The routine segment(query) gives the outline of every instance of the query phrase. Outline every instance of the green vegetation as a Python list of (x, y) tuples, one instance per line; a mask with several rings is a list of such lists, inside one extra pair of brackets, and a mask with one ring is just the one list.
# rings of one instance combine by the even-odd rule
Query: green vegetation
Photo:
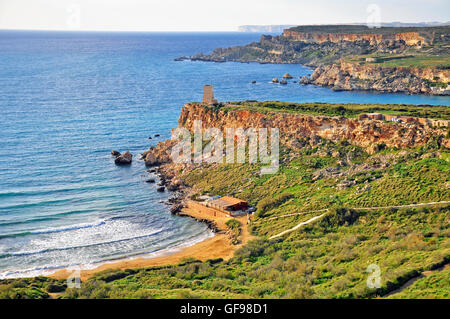
[[(445, 70), (450, 68), (450, 56), (434, 55), (422, 55), (414, 54), (416, 55), (404, 54), (400, 55), (392, 54), (387, 54), (373, 53), (375, 54), (350, 56), (345, 59), (349, 62), (357, 63), (361, 65), (365, 64), (370, 65), (386, 67), (406, 67), (429, 68), (443, 69)], [(369, 58), (369, 61), (365, 60)]]
[(426, 277), (421, 278), (415, 281), (411, 286), (407, 287), (400, 292), (389, 296), (390, 299), (422, 299), (429, 298), (450, 299), (450, 269), (446, 268), (448, 269), (432, 272), (434, 273)]
[[(100, 273), (82, 284), (81, 289), (67, 289), (61, 298), (234, 298), (238, 297), (273, 298), (350, 298), (375, 297), (399, 287), (408, 280), (416, 276), (422, 271), (431, 269), (449, 255), (448, 224), (446, 220), (449, 213), (449, 207), (430, 209), (407, 209), (370, 212), (342, 209), (333, 210), (322, 220), (286, 237), (271, 241), (262, 239), (253, 241), (237, 251), (234, 258), (228, 261), (212, 260), (204, 262), (192, 260), (176, 265), (164, 267), (156, 267), (125, 271), (111, 270)], [(368, 265), (375, 263), (381, 268), (382, 287), (378, 289), (369, 289), (366, 284)]]
[(49, 293), (60, 293), (65, 291), (67, 287), (66, 281), (62, 280), (58, 280), (50, 278), (44, 277), (35, 277), (33, 278), (9, 279), (0, 281), (0, 299), (45, 299), (50, 297)]
[[(300, 150), (292, 150), (281, 146), (281, 166), (277, 174), (261, 176), (259, 172), (260, 164), (213, 164), (198, 167), (184, 173), (183, 179), (198, 192), (237, 196), (258, 207), (250, 228), (257, 238), (237, 250), (233, 258), (226, 261), (220, 259), (204, 261), (187, 259), (177, 265), (128, 270), (109, 270), (98, 274), (83, 283), (80, 289), (65, 289), (59, 298), (372, 298), (385, 296), (425, 271), (436, 269), (450, 260), (450, 204), (440, 204), (424, 207), (362, 209), (366, 207), (380, 207), (450, 200), (450, 151), (434, 141), (424, 146), (406, 150), (385, 149), (370, 156), (362, 149), (344, 142), (336, 143), (322, 139), (315, 147), (307, 144)], [(448, 271), (441, 271), (418, 281), (390, 298), (448, 298)], [(10, 280), (0, 282), (0, 291), (4, 298), (45, 298), (50, 285), (61, 286), (59, 282)], [(366, 268), (372, 264), (379, 265), (381, 272), (381, 289), (368, 288), (366, 283), (369, 275)], [(292, 232), (272, 240), (268, 238), (323, 213), (321, 218)], [(240, 225), (232, 218), (227, 224), (234, 236), (240, 233)]]
[(237, 106), (229, 107), (223, 107), (222, 110), (235, 110), (238, 108), (257, 111), (262, 113), (275, 112), (292, 112), (305, 114), (320, 115), (337, 116), (356, 117), (360, 114), (378, 112), (378, 113), (399, 115), (419, 117), (439, 119), (450, 119), (450, 108), (446, 106), (418, 105), (396, 104), (363, 104), (347, 103), (343, 104), (335, 103), (299, 103), (272, 101), (239, 101), (230, 103)]

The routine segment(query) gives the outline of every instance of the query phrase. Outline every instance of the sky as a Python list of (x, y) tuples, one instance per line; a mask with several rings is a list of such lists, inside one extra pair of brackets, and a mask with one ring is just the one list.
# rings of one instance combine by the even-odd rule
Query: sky
[(365, 22), (369, 20), (411, 22), (450, 21), (450, 0), (335, 0), (225, 0), (59, 0), (0, 0), (0, 29), (65, 30), (137, 31), (236, 31), (239, 25), (274, 25), (285, 24), (294, 25)]

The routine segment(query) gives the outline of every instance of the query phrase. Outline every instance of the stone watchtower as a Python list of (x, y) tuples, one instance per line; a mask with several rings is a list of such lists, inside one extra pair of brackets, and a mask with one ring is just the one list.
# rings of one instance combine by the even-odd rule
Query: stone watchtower
[(211, 85), (204, 85), (203, 92), (203, 98), (202, 103), (209, 104), (215, 104), (219, 102), (215, 99), (214, 98), (213, 86)]

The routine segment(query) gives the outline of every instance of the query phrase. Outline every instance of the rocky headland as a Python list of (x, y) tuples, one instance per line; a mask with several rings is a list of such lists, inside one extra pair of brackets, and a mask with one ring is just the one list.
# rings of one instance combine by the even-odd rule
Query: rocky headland
[(226, 62), (230, 61), (245, 62), (299, 64), (310, 66), (315, 69), (311, 77), (302, 79), (302, 84), (311, 84), (331, 87), (337, 90), (372, 90), (386, 92), (398, 92), (414, 94), (449, 95), (450, 91), (448, 84), (450, 53), (448, 46), (450, 39), (450, 27), (413, 27), (391, 28), (387, 27), (371, 29), (364, 26), (300, 26), (284, 30), (280, 36), (262, 35), (259, 42), (254, 42), (245, 46), (239, 46), (228, 48), (219, 48), (208, 54), (199, 53), (189, 57), (180, 57), (175, 60), (189, 59), (195, 61)]
[[(441, 144), (448, 148), (450, 147), (450, 139), (447, 133), (448, 120), (428, 120), (424, 122), (422, 118), (404, 117), (405, 122), (368, 118), (364, 116), (354, 117), (313, 115), (293, 112), (271, 111), (260, 111), (259, 109), (235, 104), (228, 103), (221, 107), (212, 107), (197, 103), (186, 103), (181, 111), (178, 126), (194, 131), (194, 121), (200, 120), (204, 128), (216, 127), (222, 130), (226, 128), (265, 128), (275, 127), (279, 128), (281, 144), (294, 150), (298, 150), (306, 146), (312, 147), (318, 145), (323, 139), (335, 142), (345, 141), (365, 149), (370, 153), (374, 153), (385, 147), (401, 149), (424, 145), (434, 139), (438, 139)], [(156, 171), (160, 176), (162, 185), (172, 190), (186, 190), (186, 186), (179, 173), (198, 167), (202, 164), (186, 163), (172, 163), (170, 156), (171, 149), (177, 141), (167, 140), (159, 143), (141, 155), (147, 166), (157, 166)], [(437, 122), (442, 123), (442, 127), (435, 126)]]

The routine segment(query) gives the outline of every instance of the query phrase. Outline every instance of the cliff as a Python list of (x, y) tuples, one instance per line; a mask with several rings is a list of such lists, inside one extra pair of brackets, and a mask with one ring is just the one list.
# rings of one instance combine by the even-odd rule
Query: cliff
[[(449, 83), (450, 74), (450, 70), (442, 70), (430, 68), (388, 67), (383, 67), (371, 65), (361, 65), (340, 60), (338, 63), (317, 67), (309, 79), (305, 77), (301, 79), (301, 84), (312, 84), (331, 87), (335, 90), (373, 90), (385, 92), (400, 92), (414, 94), (450, 95), (450, 91), (445, 83)], [(442, 87), (434, 87), (431, 83), (437, 79), (445, 85)]]
[(299, 32), (287, 29), (283, 31), (282, 36), (283, 37), (290, 40), (299, 41), (309, 43), (316, 43), (320, 44), (327, 42), (338, 43), (344, 41), (353, 42), (362, 41), (366, 41), (373, 45), (378, 45), (384, 42), (395, 44), (395, 42), (402, 42), (409, 46), (426, 44), (425, 37), (420, 36), (418, 32), (410, 32), (386, 34), (367, 34), (345, 33), (315, 33)]
[[(365, 148), (370, 152), (376, 150), (378, 145), (383, 144), (389, 147), (405, 148), (423, 145), (439, 135), (446, 135), (446, 131), (417, 123), (397, 123), (374, 120), (361, 120), (357, 118), (352, 118), (332, 116), (319, 116), (303, 114), (274, 112), (268, 114), (250, 110), (237, 108), (233, 110), (231, 104), (225, 109), (207, 107), (196, 103), (187, 103), (182, 109), (179, 120), (179, 127), (185, 127), (192, 131), (195, 120), (201, 120), (204, 128), (211, 127), (216, 127), (222, 130), (226, 128), (256, 128), (269, 127), (280, 128), (280, 143), (295, 148), (301, 147), (301, 143), (317, 144), (321, 138), (336, 142), (345, 140), (355, 145)], [(443, 138), (443, 145), (450, 148), (450, 138)]]

